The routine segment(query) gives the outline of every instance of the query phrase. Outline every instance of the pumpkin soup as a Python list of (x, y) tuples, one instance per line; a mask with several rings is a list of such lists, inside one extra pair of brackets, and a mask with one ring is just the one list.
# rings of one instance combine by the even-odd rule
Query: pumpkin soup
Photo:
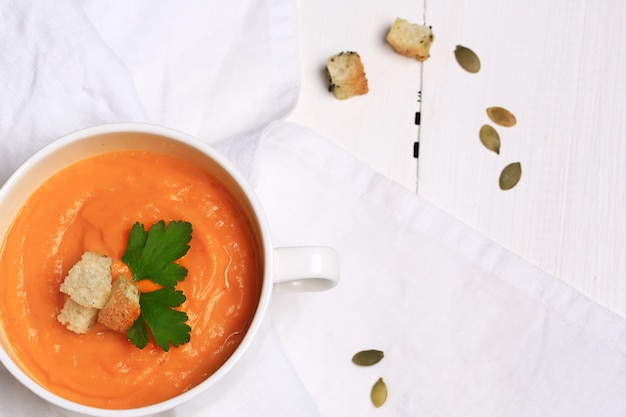
[[(178, 158), (146, 151), (119, 151), (95, 156), (65, 168), (46, 181), (29, 199), (15, 219), (3, 245), (0, 262), (0, 315), (6, 336), (24, 370), (44, 387), (62, 397), (89, 406), (114, 409), (142, 407), (171, 398), (199, 384), (219, 368), (236, 349), (252, 320), (260, 295), (262, 262), (257, 243), (246, 218), (227, 189), (216, 180), (198, 168)], [(60, 292), (60, 286), (71, 267), (88, 251), (112, 257), (113, 280), (123, 274), (130, 277), (128, 266), (121, 261), (131, 228), (136, 221), (148, 226), (162, 219), (166, 221), (183, 219), (194, 226), (189, 251), (177, 262), (188, 270), (187, 278), (176, 286), (188, 297), (180, 308), (187, 313), (191, 334), (189, 342), (165, 352), (152, 341), (143, 350), (133, 346), (124, 334), (97, 323), (84, 335), (71, 332), (56, 320), (67, 296)]]

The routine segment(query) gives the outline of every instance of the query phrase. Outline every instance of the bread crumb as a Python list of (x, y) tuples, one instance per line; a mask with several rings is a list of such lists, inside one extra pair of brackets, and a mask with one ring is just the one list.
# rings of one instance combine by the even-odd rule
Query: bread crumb
[(343, 100), (353, 96), (367, 94), (369, 90), (368, 83), (361, 58), (357, 52), (343, 52), (328, 58), (326, 65), (327, 70), (330, 80), (329, 91), (333, 92), (337, 99)]
[(106, 304), (100, 311), (98, 315), (97, 321), (115, 331), (124, 332), (133, 324), (140, 314), (139, 295), (139, 291), (136, 285), (129, 279), (122, 275), (114, 282), (111, 294)]
[(92, 252), (85, 252), (81, 258), (69, 271), (67, 276), (60, 287), (61, 291), (69, 296), (57, 318), (58, 321), (72, 331), (79, 334), (86, 333), (96, 321), (115, 331), (124, 332), (134, 323), (141, 313), (139, 304), (140, 294), (138, 287), (128, 278), (122, 275), (112, 284), (111, 268), (112, 264), (112, 258)]
[(112, 258), (91, 252), (85, 252), (77, 263), (69, 271), (59, 290), (69, 296), (57, 318), (58, 321), (72, 331), (80, 334), (85, 333), (91, 328), (97, 317), (99, 309), (105, 305), (111, 292), (112, 282), (111, 272)]
[(69, 271), (67, 276), (59, 289), (64, 293), (70, 296), (73, 301), (85, 307), (100, 309), (105, 305), (111, 292), (112, 284), (111, 270), (112, 258), (92, 252), (85, 252), (80, 261), (75, 264)]
[(72, 331), (79, 334), (86, 333), (91, 327), (95, 321), (98, 314), (98, 309), (90, 307), (85, 307), (77, 303), (68, 297), (60, 313), (57, 317), (58, 321)]
[(402, 55), (422, 61), (427, 60), (430, 56), (430, 48), (434, 40), (434, 35), (431, 27), (417, 24), (413, 24), (401, 18), (396, 18), (390, 29), (386, 39), (396, 52)]

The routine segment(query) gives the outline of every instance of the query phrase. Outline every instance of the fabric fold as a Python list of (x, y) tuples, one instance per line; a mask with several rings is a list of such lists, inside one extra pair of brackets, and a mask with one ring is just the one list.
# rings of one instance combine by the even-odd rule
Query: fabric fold
[(166, 0), (155, 3), (149, 0), (138, 0), (131, 3), (121, 0), (103, 2), (96, 0), (80, 0), (79, 3), (104, 41), (125, 64), (137, 87), (137, 95), (151, 121), (189, 133), (209, 143), (260, 131), (270, 123), (284, 117), (292, 110), (298, 97), (300, 81), (297, 4), (295, 0), (243, 0), (219, 6), (202, 0), (179, 1)]
[(3, 104), (0, 116), (0, 182), (4, 183), (17, 167), (36, 151), (57, 137), (91, 125), (121, 121), (146, 121), (142, 107), (136, 96), (133, 80), (121, 61), (102, 41), (80, 8), (69, 0), (61, 0), (53, 3), (42, 3), (30, 1), (2, 1), (0, 8), (3, 13), (3, 35), (0, 39), (0, 85), (2, 89)]

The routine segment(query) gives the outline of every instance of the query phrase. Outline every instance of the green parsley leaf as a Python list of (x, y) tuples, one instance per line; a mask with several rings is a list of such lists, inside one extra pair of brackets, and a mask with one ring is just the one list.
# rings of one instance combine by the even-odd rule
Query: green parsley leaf
[(141, 313), (139, 317), (127, 332), (127, 337), (136, 347), (143, 349), (149, 341), (148, 327), (149, 328), (157, 345), (167, 352), (170, 348), (170, 344), (176, 347), (189, 341), (191, 328), (186, 323), (188, 317), (186, 313), (172, 309), (181, 305), (186, 299), (182, 291), (165, 287), (160, 289), (140, 295), (140, 303)]
[(141, 349), (145, 348), (149, 342), (151, 333), (157, 345), (167, 352), (170, 348), (170, 344), (176, 347), (189, 341), (191, 329), (186, 323), (188, 319), (187, 313), (174, 309), (184, 303), (186, 298), (181, 290), (175, 290), (176, 283), (185, 279), (188, 270), (174, 262), (187, 253), (191, 238), (192, 228), (190, 223), (181, 221), (171, 221), (165, 228), (165, 222), (162, 220), (152, 225), (148, 232), (139, 221), (132, 226), (129, 236), (127, 248), (121, 259), (128, 265), (134, 281), (148, 279), (163, 287), (157, 290), (140, 294), (140, 316), (127, 331), (126, 335), (133, 345)]
[[(141, 314), (135, 321), (132, 326), (128, 329), (126, 333), (127, 337), (131, 342), (135, 346), (140, 349), (145, 348), (149, 342), (150, 338), (150, 334), (145, 320)], [(141, 300), (141, 294), (140, 296), (140, 302)]]
[(167, 287), (174, 288), (177, 282), (184, 280), (187, 274), (187, 269), (173, 262), (186, 254), (189, 248), (188, 244), (191, 239), (192, 228), (190, 223), (181, 221), (171, 221), (165, 228), (165, 222), (161, 220), (153, 225), (147, 233), (144, 227), (139, 221), (133, 225), (129, 236), (127, 248), (121, 259), (128, 265), (132, 273), (134, 282), (144, 279), (149, 279), (155, 283)]

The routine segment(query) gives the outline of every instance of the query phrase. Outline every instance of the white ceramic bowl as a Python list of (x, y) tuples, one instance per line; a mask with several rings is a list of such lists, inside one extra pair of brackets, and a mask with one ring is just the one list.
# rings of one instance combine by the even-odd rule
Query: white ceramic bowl
[(316, 247), (273, 248), (261, 205), (250, 186), (229, 161), (211, 147), (189, 135), (165, 127), (136, 123), (126, 123), (97, 126), (74, 132), (55, 141), (35, 154), (16, 171), (0, 190), (0, 240), (3, 242), (15, 216), (32, 193), (47, 179), (64, 167), (97, 154), (122, 150), (145, 150), (165, 153), (186, 159), (210, 173), (227, 186), (238, 200), (253, 224), (264, 262), (262, 288), (256, 312), (245, 336), (230, 358), (212, 375), (199, 385), (171, 399), (145, 407), (122, 410), (103, 409), (79, 404), (52, 393), (29, 377), (15, 356), (3, 329), (0, 329), (0, 359), (7, 369), (25, 386), (38, 396), (67, 411), (81, 415), (126, 417), (156, 414), (171, 410), (199, 397), (206, 402), (210, 400), (207, 392), (227, 388), (229, 381), (236, 380), (238, 372), (245, 369), (247, 360), (267, 323), (266, 317), (273, 287), (278, 286), (287, 291), (315, 291), (331, 288), (338, 282), (339, 268), (337, 253), (330, 248)]

